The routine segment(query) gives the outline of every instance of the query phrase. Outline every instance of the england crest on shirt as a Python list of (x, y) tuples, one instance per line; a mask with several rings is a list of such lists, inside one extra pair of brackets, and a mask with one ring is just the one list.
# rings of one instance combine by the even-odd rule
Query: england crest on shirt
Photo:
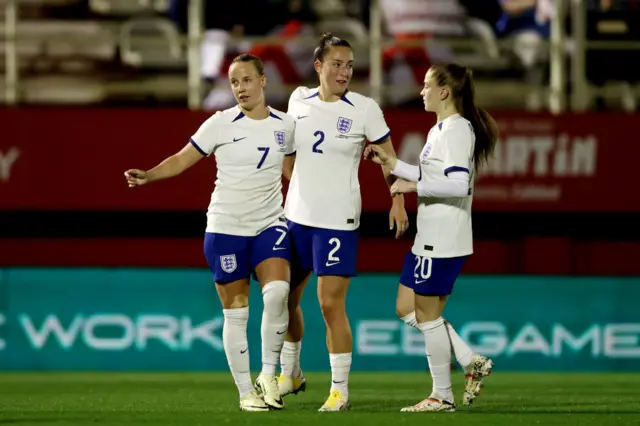
[(347, 118), (343, 117), (339, 117), (337, 123), (337, 129), (340, 133), (345, 134), (349, 132), (352, 126), (352, 121), (354, 120)]
[(283, 147), (285, 147), (285, 132), (283, 131), (274, 131), (275, 140), (278, 146)]
[(220, 256), (220, 263), (223, 271), (227, 273), (231, 273), (235, 271), (237, 267), (236, 257), (234, 253), (230, 255), (226, 255)]

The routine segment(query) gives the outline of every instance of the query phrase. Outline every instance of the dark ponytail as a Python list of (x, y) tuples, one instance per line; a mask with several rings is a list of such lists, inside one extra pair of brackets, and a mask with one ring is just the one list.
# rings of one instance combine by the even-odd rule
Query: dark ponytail
[(493, 154), (499, 133), (497, 125), (491, 115), (485, 110), (476, 106), (475, 101), (475, 92), (473, 80), (472, 71), (467, 67), (461, 90), (461, 107), (460, 114), (471, 123), (475, 133), (475, 139), (474, 160), (477, 168), (488, 161)]
[(325, 56), (331, 47), (338, 46), (346, 47), (352, 50), (352, 48), (348, 41), (334, 36), (329, 32), (323, 34), (320, 40), (318, 45), (314, 51), (314, 61), (318, 61), (323, 62)]
[(487, 111), (476, 106), (472, 71), (468, 68), (456, 64), (449, 63), (436, 65), (432, 67), (437, 82), (439, 86), (450, 86), (454, 102), (458, 113), (470, 122), (474, 130), (475, 138), (474, 160), (476, 168), (478, 168), (492, 157), (496, 144), (498, 138), (499, 132), (496, 122)]

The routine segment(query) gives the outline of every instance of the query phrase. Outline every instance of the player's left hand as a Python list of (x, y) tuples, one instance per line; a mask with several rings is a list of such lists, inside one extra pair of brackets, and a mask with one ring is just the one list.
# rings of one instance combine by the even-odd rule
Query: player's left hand
[(398, 203), (394, 202), (391, 208), (389, 215), (389, 229), (393, 230), (395, 224), (396, 234), (395, 238), (397, 239), (401, 236), (407, 231), (409, 224), (408, 216), (405, 208), (403, 203)]
[(412, 192), (417, 192), (417, 183), (404, 180), (405, 179), (397, 179), (393, 184), (390, 189), (392, 195), (401, 194)]

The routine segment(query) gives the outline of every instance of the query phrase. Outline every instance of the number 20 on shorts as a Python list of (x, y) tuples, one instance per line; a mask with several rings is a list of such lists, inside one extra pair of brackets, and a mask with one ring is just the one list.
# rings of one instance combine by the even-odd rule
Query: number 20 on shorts
[(423, 281), (429, 279), (431, 275), (432, 269), (432, 259), (427, 257), (415, 256), (416, 262), (414, 269), (414, 279)]

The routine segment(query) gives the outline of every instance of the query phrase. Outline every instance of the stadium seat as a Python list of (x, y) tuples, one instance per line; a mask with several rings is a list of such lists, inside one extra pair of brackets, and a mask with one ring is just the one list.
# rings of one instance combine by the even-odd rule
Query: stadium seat
[[(117, 47), (114, 27), (97, 22), (87, 21), (39, 21), (20, 21), (18, 25), (18, 32), (20, 39), (17, 44), (19, 53), (23, 59), (31, 59), (37, 56), (44, 56), (52, 58), (79, 57), (90, 60), (109, 60), (115, 57)], [(0, 21), (0, 34), (5, 32), (5, 23)], [(0, 51), (3, 56), (5, 48), (3, 43), (0, 47)]]
[(184, 66), (184, 57), (179, 33), (174, 24), (167, 19), (159, 18), (135, 18), (123, 23), (120, 32), (120, 50), (122, 62), (127, 65), (140, 68), (157, 67), (170, 68)]
[[(509, 59), (505, 56), (501, 54), (497, 39), (491, 26), (484, 20), (473, 18), (469, 18), (465, 21), (466, 39), (466, 43), (462, 44), (456, 43), (448, 47), (453, 57), (450, 59), (464, 64), (477, 71), (493, 71), (502, 70), (508, 68), (510, 64)], [(436, 39), (429, 42), (430, 50), (436, 44), (444, 42)]]
[(338, 17), (342, 17), (346, 16), (346, 9), (344, 3), (340, 0), (311, 0), (312, 7), (321, 19), (333, 18)]
[(90, 10), (95, 13), (106, 15), (133, 15), (144, 12), (152, 11), (154, 3), (152, 0), (89, 0)]

